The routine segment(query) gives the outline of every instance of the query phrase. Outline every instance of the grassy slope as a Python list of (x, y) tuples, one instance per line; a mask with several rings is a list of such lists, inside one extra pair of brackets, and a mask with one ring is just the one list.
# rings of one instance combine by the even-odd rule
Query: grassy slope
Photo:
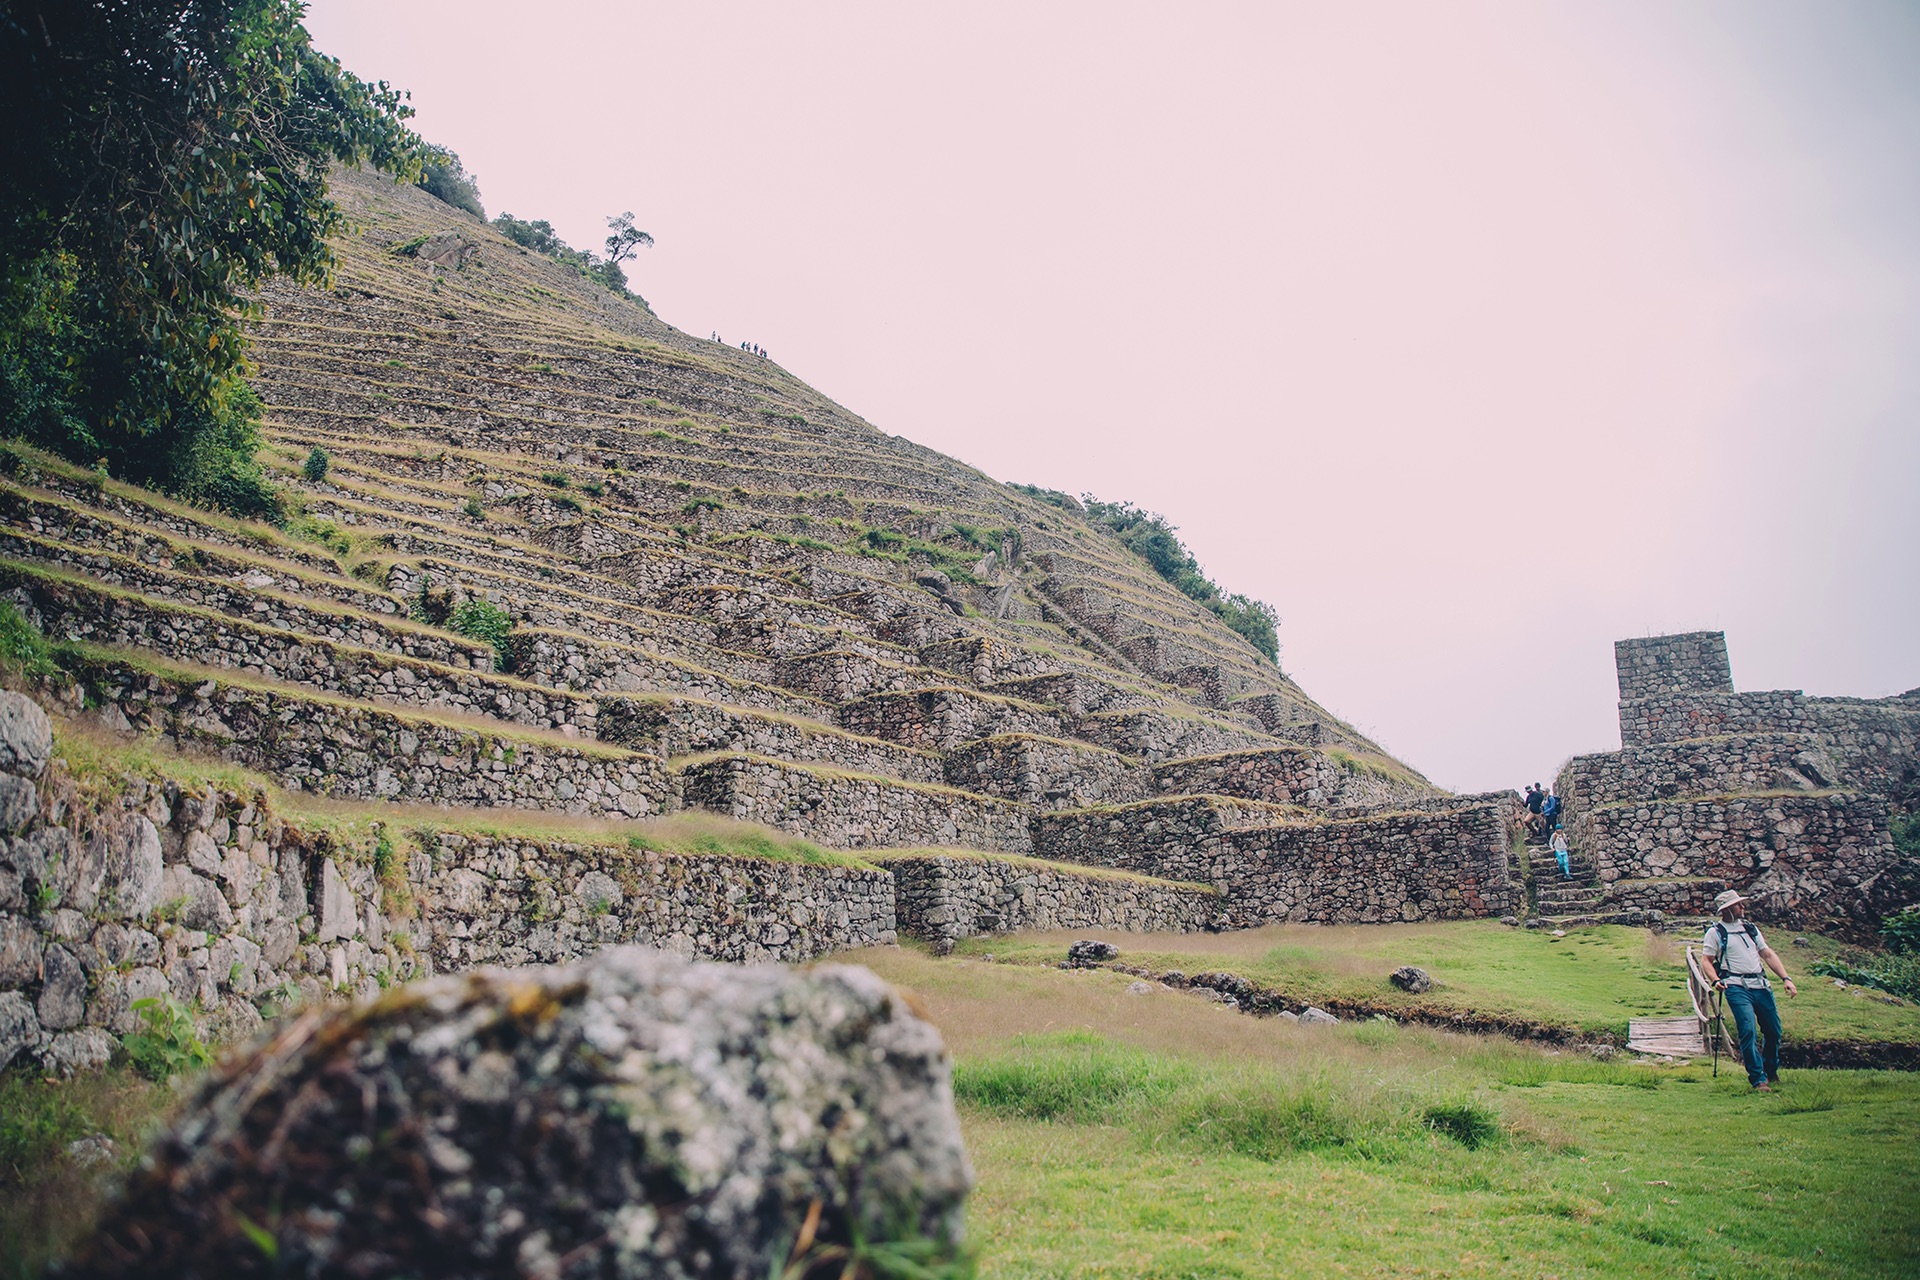
[[(1890, 1073), (1788, 1072), (1784, 1092), (1768, 1098), (1700, 1067), (1597, 1063), (1578, 1055), (1375, 1022), (1320, 1028), (1239, 1017), (1180, 993), (1127, 994), (1125, 976), (1019, 967), (885, 950), (852, 956), (914, 990), (955, 1047), (964, 1126), (980, 1180), (969, 1213), (984, 1277), (1587, 1276), (1853, 1277), (1910, 1275), (1920, 1246), (1920, 1077)], [(1490, 1139), (1473, 1149), (1422, 1122), (1432, 1108), (1461, 1108), (1494, 1121)]]
[[(1677, 1016), (1690, 1011), (1684, 987), (1684, 940), (1617, 925), (1577, 929), (1560, 938), (1483, 921), (1440, 924), (1338, 927), (1280, 926), (1224, 935), (1169, 935), (1073, 934), (1109, 937), (1122, 948), (1124, 961), (1159, 971), (1228, 971), (1305, 1000), (1340, 998), (1393, 1008), (1496, 1013), (1553, 1025), (1624, 1034), (1633, 1017)], [(1920, 1009), (1909, 1003), (1888, 1005), (1875, 993), (1839, 988), (1806, 972), (1811, 959), (1836, 955), (1840, 945), (1817, 936), (1776, 929), (1770, 935), (1803, 993), (1791, 1002), (1779, 992), (1788, 1035), (1813, 1040), (1920, 1042)], [(1067, 935), (1024, 935), (963, 942), (960, 955), (992, 954), (1000, 961), (1055, 963), (1064, 952)], [(1423, 997), (1405, 994), (1387, 982), (1390, 972), (1407, 963), (1427, 969), (1437, 985)]]

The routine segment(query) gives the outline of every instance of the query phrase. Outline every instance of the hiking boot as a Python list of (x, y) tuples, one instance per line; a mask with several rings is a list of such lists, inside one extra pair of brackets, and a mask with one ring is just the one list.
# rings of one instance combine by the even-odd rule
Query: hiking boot
[(1753, 1086), (1755, 1091), (1765, 1092), (1769, 1092), (1773, 1091), (1773, 1085), (1765, 1081), (1763, 1081)]

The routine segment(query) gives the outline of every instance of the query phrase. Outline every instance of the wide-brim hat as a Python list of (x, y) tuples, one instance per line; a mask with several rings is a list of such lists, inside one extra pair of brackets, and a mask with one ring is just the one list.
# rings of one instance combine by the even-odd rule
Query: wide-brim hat
[(1716, 913), (1723, 912), (1732, 906), (1749, 900), (1735, 890), (1728, 889), (1717, 895), (1714, 901), (1714, 909)]

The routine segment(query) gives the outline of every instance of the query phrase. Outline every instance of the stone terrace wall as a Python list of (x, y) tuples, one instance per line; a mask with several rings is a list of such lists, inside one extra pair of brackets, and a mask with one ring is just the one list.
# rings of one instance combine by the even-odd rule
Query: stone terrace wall
[(1241, 922), (1370, 923), (1487, 917), (1518, 913), (1524, 905), (1524, 888), (1509, 871), (1507, 822), (1500, 803), (1484, 803), (1449, 811), (1387, 814), (1376, 817), (1227, 832), (1219, 839), (1229, 910)]
[(829, 847), (849, 849), (939, 845), (1022, 853), (1031, 852), (1030, 812), (1025, 806), (983, 795), (895, 782), (887, 779), (809, 770), (762, 757), (731, 755), (689, 764), (680, 774), (683, 803), (792, 832)]
[(1883, 789), (1913, 777), (1920, 768), (1920, 696), (1911, 693), (1888, 699), (1810, 698), (1797, 691), (1768, 691), (1748, 693), (1675, 694), (1620, 704), (1622, 742), (1629, 748), (1674, 743), (1698, 738), (1733, 735), (1815, 734), (1839, 771), (1844, 785)]
[(826, 726), (753, 715), (727, 706), (700, 700), (658, 696), (649, 698), (610, 697), (602, 703), (600, 731), (602, 739), (670, 758), (720, 751), (817, 762), (853, 772), (882, 774), (925, 783), (943, 783), (947, 776), (941, 756), (892, 743), (836, 731)]
[(896, 942), (893, 883), (886, 871), (717, 857), (687, 858), (652, 852), (442, 832), (435, 848), (417, 857), (409, 876), (423, 886), (424, 915), (434, 964), (440, 969), (559, 962), (617, 943), (643, 943), (692, 957), (747, 962), (804, 960), (836, 950)]
[(659, 759), (614, 748), (585, 749), (539, 738), (515, 738), (449, 723), (303, 697), (296, 692), (156, 675), (114, 661), (87, 663), (84, 676), (98, 695), (137, 729), (160, 733), (184, 746), (212, 751), (231, 761), (275, 773), (286, 787), (330, 796), (436, 804), (535, 808), (567, 813), (638, 817), (665, 811), (672, 789)]
[(1562, 770), (1554, 786), (1573, 815), (1594, 807), (1629, 801), (1662, 800), (1685, 796), (1724, 796), (1738, 793), (1778, 790), (1808, 790), (1836, 785), (1839, 771), (1815, 738), (1800, 733), (1703, 738), (1667, 745), (1629, 748), (1621, 751), (1574, 757)]
[(1161, 878), (1219, 885), (1232, 873), (1219, 865), (1219, 837), (1225, 831), (1256, 824), (1276, 824), (1304, 814), (1299, 810), (1218, 796), (1187, 796), (1121, 806), (1036, 814), (1033, 824), (1034, 852), (1043, 858), (1130, 871)]
[(1709, 878), (1731, 884), (1756, 900), (1759, 918), (1810, 928), (1840, 928), (1856, 932), (1902, 904), (1915, 887), (1904, 882), (1891, 839), (1887, 801), (1875, 796), (1837, 794), (1824, 796), (1779, 795), (1604, 806), (1579, 815), (1581, 847), (1592, 852), (1601, 883), (1626, 889), (1629, 881)]
[(893, 878), (883, 870), (788, 864), (727, 857), (694, 858), (558, 842), (445, 833), (409, 859), (402, 880), (378, 881), (367, 854), (300, 831), (252, 799), (133, 777), (105, 808), (82, 802), (63, 774), (40, 785), (10, 774), (0, 780), (0, 820), (16, 837), (0, 845), (0, 1067), (23, 1052), (43, 1070), (65, 1073), (105, 1063), (118, 1036), (138, 1029), (132, 1001), (165, 992), (191, 1006), (204, 1032), (223, 1040), (249, 1036), (288, 1002), (371, 997), (390, 982), (482, 964), (518, 964), (568, 959), (614, 942), (642, 942), (694, 957), (735, 961), (801, 961), (835, 950), (895, 942)]
[(1012, 735), (985, 739), (959, 747), (946, 756), (946, 779), (951, 785), (1033, 805), (1045, 809), (1080, 808), (1103, 804), (1124, 804), (1146, 799), (1151, 793), (1145, 770), (1139, 763), (1089, 745), (1026, 735)]
[(1619, 697), (1622, 702), (1675, 693), (1734, 692), (1724, 632), (1699, 632), (1616, 641), (1615, 652)]
[(1030, 863), (988, 858), (937, 855), (884, 860), (896, 883), (899, 929), (927, 939), (943, 951), (961, 938), (980, 934), (1026, 930), (1100, 928), (1144, 932), (1188, 932), (1214, 927), (1222, 903), (1211, 891), (1116, 878), (1076, 876)]
[(983, 695), (954, 687), (874, 695), (840, 708), (839, 723), (849, 731), (930, 750), (947, 751), (968, 741), (1009, 733), (1057, 736), (1062, 732), (1058, 716), (1042, 706)]

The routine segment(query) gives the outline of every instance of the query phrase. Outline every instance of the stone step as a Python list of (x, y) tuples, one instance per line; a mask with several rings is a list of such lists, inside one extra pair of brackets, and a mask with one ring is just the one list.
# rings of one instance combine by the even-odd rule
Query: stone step
[(1024, 805), (957, 789), (813, 767), (776, 759), (735, 753), (677, 761), (679, 794), (683, 804), (789, 831), (829, 847), (850, 849), (917, 846), (944, 846), (1019, 853), (1031, 852), (1030, 810)]

